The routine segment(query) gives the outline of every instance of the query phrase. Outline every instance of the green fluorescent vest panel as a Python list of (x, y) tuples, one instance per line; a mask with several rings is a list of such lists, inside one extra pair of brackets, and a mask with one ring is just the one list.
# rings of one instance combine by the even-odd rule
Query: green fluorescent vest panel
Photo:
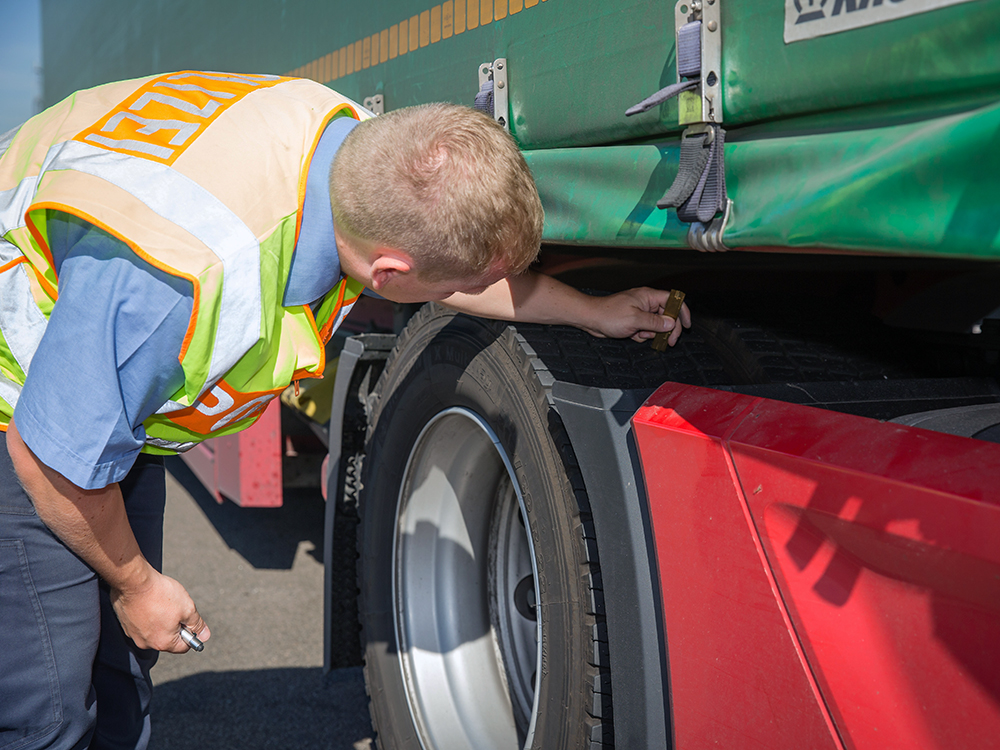
[[(392, 0), (368, 4), (329, 0), (164, 0), (160, 2), (43, 0), (44, 96), (48, 105), (77, 89), (111, 80), (185, 68), (290, 74), (314, 78), (357, 100), (382, 93), (387, 110), (438, 99), (471, 104), (478, 87), (478, 65), (502, 56), (508, 59), (511, 126), (533, 169), (547, 210), (546, 239), (556, 242), (627, 247), (685, 247), (687, 226), (654, 205), (676, 174), (679, 129), (674, 101), (631, 119), (623, 110), (676, 79), (672, 3), (624, 0)], [(992, 258), (999, 257), (1000, 163), (997, 104), (1000, 99), (1000, 0), (969, 0), (877, 23), (876, 13), (910, 13), (921, 4), (942, 5), (950, 0), (824, 0), (716, 0), (721, 4), (722, 70), (727, 182), (736, 207), (724, 239), (733, 248), (823, 248), (843, 251)], [(785, 43), (786, 25), (799, 35), (821, 25), (801, 16), (819, 11), (824, 23), (849, 18), (858, 28)]]

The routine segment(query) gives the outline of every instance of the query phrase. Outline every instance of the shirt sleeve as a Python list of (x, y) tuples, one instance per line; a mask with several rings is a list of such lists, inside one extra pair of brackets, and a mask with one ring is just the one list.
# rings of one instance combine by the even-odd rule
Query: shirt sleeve
[(146, 439), (142, 422), (161, 407), (183, 384), (183, 373), (178, 359), (193, 308), (193, 290), (189, 282), (159, 270), (135, 255), (127, 245), (100, 229), (64, 214), (48, 220), (49, 239), (59, 278), (59, 296), (30, 367), (13, 416), (21, 436), (41, 461), (84, 489), (96, 489), (121, 480), (129, 471)]

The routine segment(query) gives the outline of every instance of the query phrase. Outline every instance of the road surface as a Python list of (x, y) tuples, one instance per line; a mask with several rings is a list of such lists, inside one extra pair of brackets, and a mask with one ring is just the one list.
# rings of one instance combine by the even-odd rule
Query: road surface
[(152, 674), (155, 685), (150, 750), (369, 750), (372, 731), (360, 667), (322, 673), (322, 537), (323, 503), (316, 490), (287, 490), (283, 509), (242, 509), (229, 502), (218, 506), (179, 459), (168, 459), (164, 571), (185, 584), (213, 632), (202, 653), (162, 654)]

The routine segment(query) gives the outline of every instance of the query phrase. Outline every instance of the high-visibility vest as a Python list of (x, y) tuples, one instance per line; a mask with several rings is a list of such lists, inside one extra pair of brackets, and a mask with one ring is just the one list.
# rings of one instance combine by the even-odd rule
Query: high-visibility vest
[(282, 307), (282, 298), (299, 232), (309, 164), (323, 129), (334, 116), (362, 117), (364, 110), (326, 87), (310, 81), (273, 76), (187, 71), (110, 84), (76, 93), (22, 125), (0, 159), (0, 427), (6, 429), (58, 293), (58, 281), (47, 239), (47, 213), (53, 209), (77, 216), (119, 238), (150, 264), (193, 283), (193, 312), (180, 355), (185, 383), (157, 413), (145, 421), (147, 453), (173, 453), (207, 438), (231, 433), (253, 424), (271, 399), (296, 379), (323, 376), (325, 344), (362, 291), (362, 284), (344, 276), (314, 312), (308, 306)]

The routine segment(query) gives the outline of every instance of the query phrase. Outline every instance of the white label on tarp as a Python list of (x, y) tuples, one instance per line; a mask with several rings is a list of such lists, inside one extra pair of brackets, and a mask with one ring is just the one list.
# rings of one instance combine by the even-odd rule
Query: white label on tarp
[(868, 26), (965, 2), (971, 2), (976, 0), (785, 0), (786, 11), (785, 15), (784, 42), (789, 43)]

